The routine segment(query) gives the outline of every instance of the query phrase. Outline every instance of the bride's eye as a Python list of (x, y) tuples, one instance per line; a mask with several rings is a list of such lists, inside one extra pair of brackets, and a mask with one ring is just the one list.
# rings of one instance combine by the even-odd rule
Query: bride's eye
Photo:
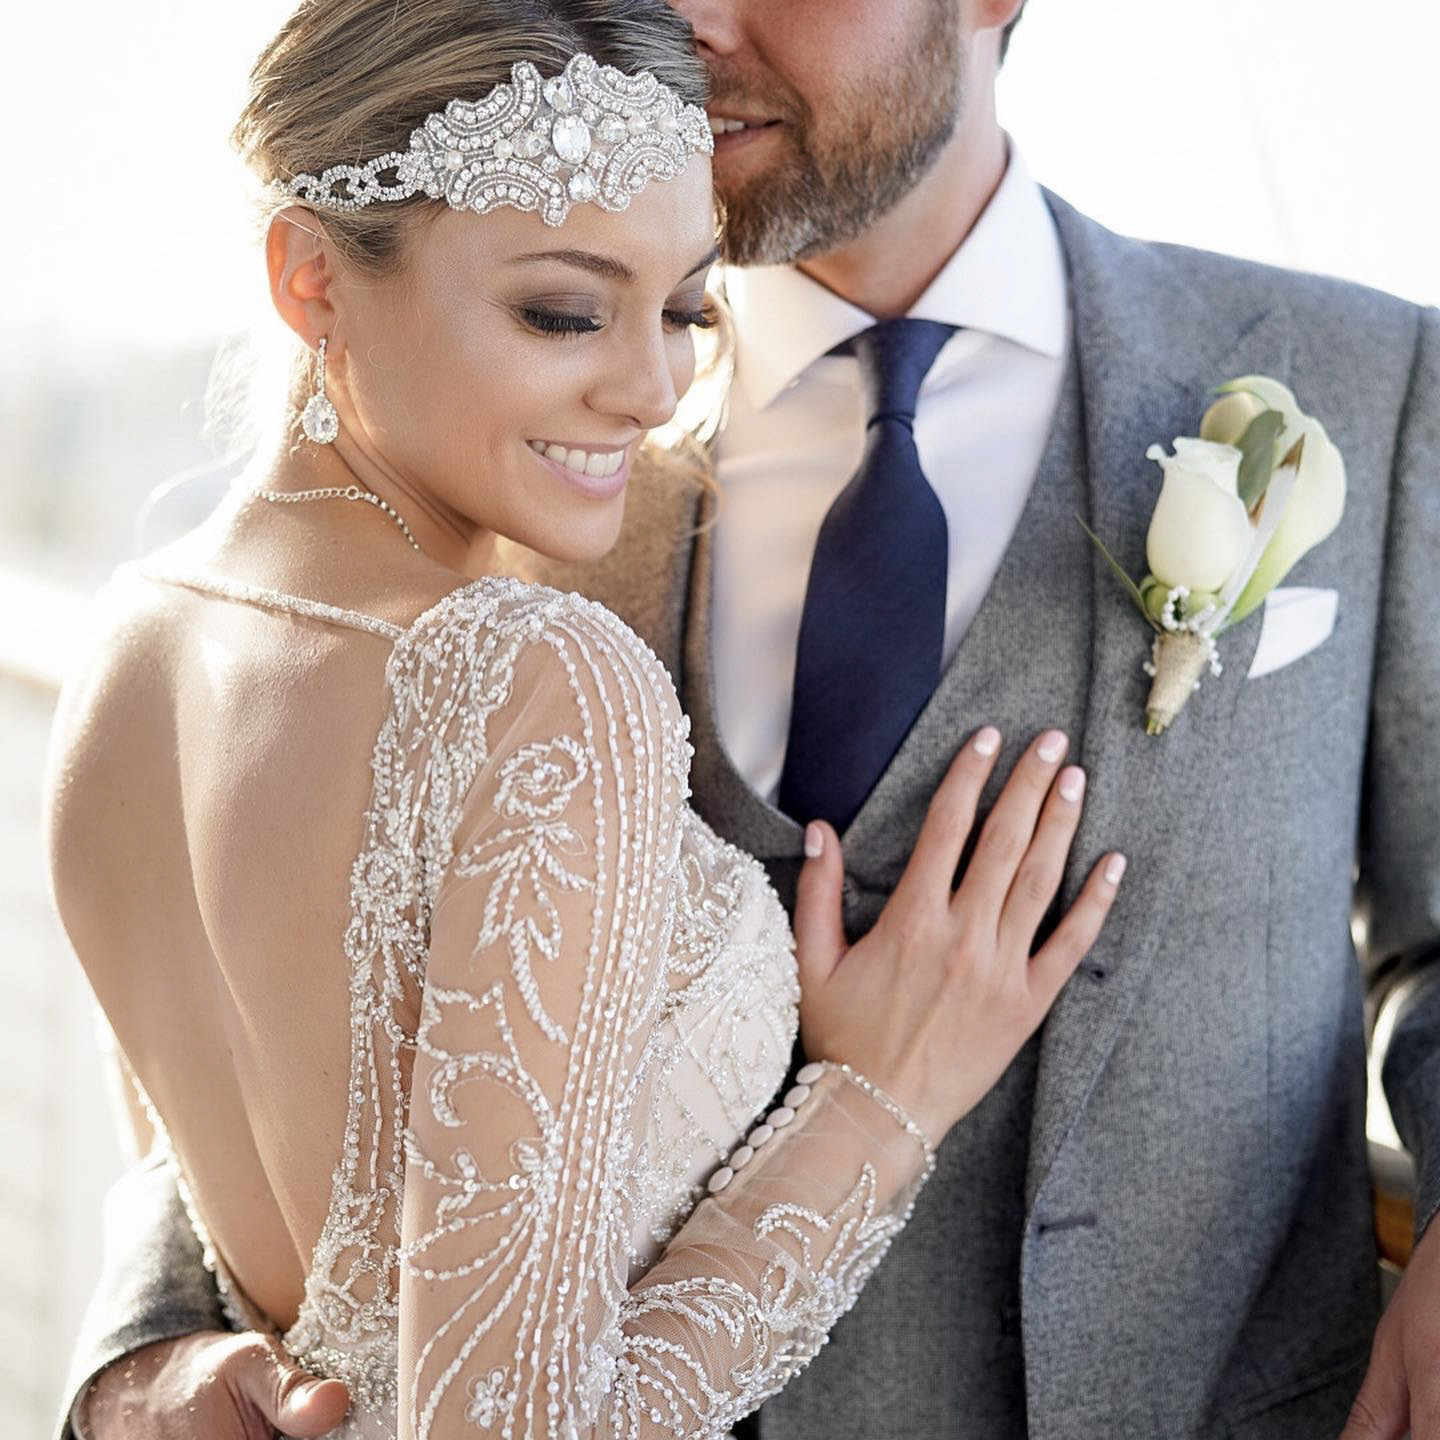
[(595, 333), (603, 327), (593, 316), (544, 309), (532, 306), (521, 306), (518, 312), (523, 322), (539, 333), (550, 335), (574, 335)]

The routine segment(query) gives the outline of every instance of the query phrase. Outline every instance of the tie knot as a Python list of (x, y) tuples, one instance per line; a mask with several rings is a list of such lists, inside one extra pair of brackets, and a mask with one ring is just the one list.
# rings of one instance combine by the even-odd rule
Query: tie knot
[(908, 422), (913, 421), (919, 390), (934, 361), (955, 330), (954, 326), (924, 319), (897, 318), (882, 321), (853, 338), (849, 344), (859, 361), (869, 407), (871, 424), (883, 417), (892, 417)]

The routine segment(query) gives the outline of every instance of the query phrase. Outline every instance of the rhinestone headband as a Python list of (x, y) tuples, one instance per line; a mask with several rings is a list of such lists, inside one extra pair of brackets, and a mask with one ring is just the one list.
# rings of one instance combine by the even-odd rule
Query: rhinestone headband
[(316, 176), (300, 174), (283, 186), (284, 193), (318, 207), (348, 213), (377, 202), (402, 200), (422, 194), (458, 209), (484, 213), (504, 205), (539, 213), (546, 225), (560, 226), (575, 203), (592, 202), (611, 212), (623, 211), (651, 179), (673, 179), (683, 171), (692, 153), (713, 154), (713, 135), (706, 114), (644, 70), (629, 76), (582, 53), (571, 58), (561, 75), (544, 81), (531, 62), (514, 64), (509, 82), (499, 84), (481, 101), (450, 100), (442, 112), (431, 113), (410, 135), (408, 151), (387, 153), (360, 165), (335, 165)]

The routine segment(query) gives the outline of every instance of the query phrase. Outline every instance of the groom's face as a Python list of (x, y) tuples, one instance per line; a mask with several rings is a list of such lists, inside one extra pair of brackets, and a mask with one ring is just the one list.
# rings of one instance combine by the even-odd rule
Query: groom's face
[(854, 239), (894, 206), (922, 176), (954, 132), (960, 110), (963, 40), (958, 0), (670, 0), (695, 28), (699, 52), (712, 72), (711, 114), (716, 120), (745, 122), (747, 128), (717, 135), (714, 175), (726, 212), (726, 260), (741, 265), (784, 263), (825, 253)]

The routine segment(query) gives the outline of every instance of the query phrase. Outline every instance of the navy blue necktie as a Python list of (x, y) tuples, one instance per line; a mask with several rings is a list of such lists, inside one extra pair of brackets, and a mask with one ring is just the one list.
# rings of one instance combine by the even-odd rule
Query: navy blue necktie
[(881, 322), (849, 342), (859, 361), (869, 409), (866, 447), (860, 469), (833, 503), (822, 524), (813, 556), (801, 621), (789, 738), (778, 798), (780, 808), (800, 822), (824, 818), (843, 833), (890, 762), (938, 683), (943, 645), (949, 536), (944, 510), (921, 468), (912, 430), (920, 384), (955, 328), (938, 322), (900, 318)]

